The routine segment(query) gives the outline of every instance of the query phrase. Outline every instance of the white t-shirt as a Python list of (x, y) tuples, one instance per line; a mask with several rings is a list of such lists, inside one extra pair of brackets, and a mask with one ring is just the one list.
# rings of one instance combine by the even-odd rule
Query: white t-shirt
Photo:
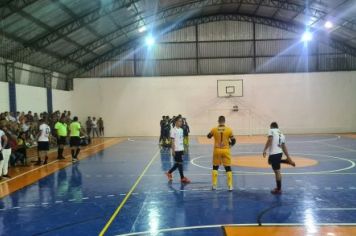
[(174, 140), (175, 147), (175, 151), (184, 151), (183, 136), (183, 130), (184, 129), (175, 127), (171, 129), (171, 138), (175, 139)]
[(96, 121), (92, 120), (92, 128), (97, 128), (97, 121), (95, 120)]
[(269, 154), (272, 155), (276, 154), (283, 153), (281, 146), (284, 142), (285, 144), (285, 137), (279, 129), (270, 129), (268, 133), (269, 138), (271, 135), (272, 139), (272, 143), (269, 150)]
[(0, 130), (0, 150), (2, 150), (2, 138), (5, 134), (3, 130)]
[(38, 140), (40, 142), (49, 142), (49, 136), (51, 131), (50, 127), (47, 124), (43, 123), (45, 124), (41, 124), (39, 128), (40, 132), (41, 132), (39, 137)]

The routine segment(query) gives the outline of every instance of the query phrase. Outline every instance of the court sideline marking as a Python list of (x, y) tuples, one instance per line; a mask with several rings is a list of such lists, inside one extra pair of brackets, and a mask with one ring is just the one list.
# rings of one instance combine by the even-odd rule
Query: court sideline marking
[[(208, 225), (192, 226), (182, 227), (172, 228), (160, 229), (149, 231), (136, 232), (123, 234), (115, 235), (118, 236), (127, 236), (146, 235), (152, 235), (152, 234), (156, 235), (160, 233), (182, 231), (196, 229), (205, 229), (214, 228), (244, 226), (258, 226), (258, 224), (220, 224), (216, 225)], [(295, 226), (306, 227), (306, 225), (305, 224), (297, 223), (265, 223), (264, 226)], [(314, 225), (317, 226), (356, 226), (356, 223), (318, 223)]]
[[(14, 180), (18, 178), (28, 174), (32, 172), (46, 167), (49, 165), (50, 165), (54, 164), (58, 162), (60, 163), (64, 163), (70, 165), (73, 163), (70, 161), (59, 161), (58, 159), (50, 162), (46, 165), (42, 165), (40, 166), (25, 172), (14, 177), (13, 177), (10, 179), (3, 181), (0, 182), (0, 185)], [(110, 144), (115, 142), (118, 140), (112, 139), (108, 140), (105, 140), (103, 143), (97, 144), (93, 146), (89, 147), (85, 149), (82, 149), (82, 153), (83, 153), (94, 148), (98, 146), (103, 145), (110, 143)], [(69, 157), (70, 155), (71, 154), (67, 154), (66, 157)], [(86, 159), (87, 157), (83, 158)], [(57, 151), (52, 151), (55, 152)]]
[(107, 231), (110, 226), (115, 219), (118, 214), (121, 210), (134, 191), (149, 168), (159, 155), (160, 154), (160, 150), (158, 150), (154, 155), (150, 161), (146, 166), (139, 176), (136, 181), (120, 204), (114, 212), (99, 234), (99, 236), (103, 236)]

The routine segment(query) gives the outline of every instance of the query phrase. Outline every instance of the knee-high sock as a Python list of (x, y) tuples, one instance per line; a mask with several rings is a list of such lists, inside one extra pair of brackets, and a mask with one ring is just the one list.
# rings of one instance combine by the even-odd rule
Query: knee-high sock
[(181, 179), (184, 178), (183, 170), (183, 166), (182, 163), (179, 163), (178, 166), (178, 168)]
[(75, 158), (75, 150), (73, 149), (71, 149), (71, 152), (72, 158)]
[(75, 158), (78, 158), (78, 156), (80, 152), (80, 148), (77, 148), (75, 154)]
[(218, 176), (218, 170), (212, 170), (212, 184), (213, 186), (217, 186)]
[(229, 187), (233, 185), (233, 178), (232, 173), (233, 172), (229, 171), (227, 173), (226, 171), (227, 177), (227, 184)]

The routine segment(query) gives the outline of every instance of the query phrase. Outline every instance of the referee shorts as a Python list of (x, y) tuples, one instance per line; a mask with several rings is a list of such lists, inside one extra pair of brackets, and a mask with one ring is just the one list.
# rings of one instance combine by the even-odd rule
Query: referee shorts
[(70, 147), (79, 147), (81, 143), (81, 138), (78, 136), (71, 136), (70, 139)]

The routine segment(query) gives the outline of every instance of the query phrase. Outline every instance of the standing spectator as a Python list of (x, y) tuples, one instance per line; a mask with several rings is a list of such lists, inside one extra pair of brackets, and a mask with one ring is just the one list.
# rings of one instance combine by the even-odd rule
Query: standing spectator
[(65, 118), (63, 115), (60, 120), (55, 124), (55, 128), (57, 132), (57, 139), (58, 151), (58, 155), (57, 159), (60, 160), (62, 160), (66, 158), (63, 156), (64, 148), (65, 144), (66, 146), (67, 130), (67, 125), (65, 122)]
[(20, 159), (23, 165), (27, 166), (28, 165), (27, 156), (27, 151), (26, 151), (28, 148), (26, 141), (26, 134), (24, 132), (20, 132), (19, 136), (17, 140), (17, 146), (16, 153), (15, 151), (16, 156), (20, 156), (21, 157), (17, 159)]
[(10, 177), (8, 174), (8, 166), (11, 154), (11, 150), (10, 146), (8, 142), (8, 138), (6, 134), (7, 132), (7, 127), (3, 125), (1, 125), (0, 128), (0, 140), (1, 138), (0, 150), (2, 155), (2, 159), (0, 165), (0, 176), (7, 178), (11, 178)]
[(33, 122), (34, 119), (33, 118), (32, 111), (29, 111), (27, 115), (25, 116), (28, 122)]
[(88, 116), (88, 118), (86, 122), (86, 132), (88, 136), (90, 136), (92, 128), (92, 121), (90, 116)]
[(97, 121), (95, 117), (93, 117), (92, 121), (92, 125), (91, 125), (93, 137), (93, 139), (96, 133), (97, 137), (99, 137), (98, 128), (98, 126)]
[(99, 132), (100, 136), (104, 136), (104, 122), (101, 116), (98, 121)]
[(189, 137), (190, 129), (188, 124), (185, 118), (183, 118), (183, 123), (182, 128), (183, 130), (184, 140), (183, 142), (185, 147), (188, 147), (189, 145)]

